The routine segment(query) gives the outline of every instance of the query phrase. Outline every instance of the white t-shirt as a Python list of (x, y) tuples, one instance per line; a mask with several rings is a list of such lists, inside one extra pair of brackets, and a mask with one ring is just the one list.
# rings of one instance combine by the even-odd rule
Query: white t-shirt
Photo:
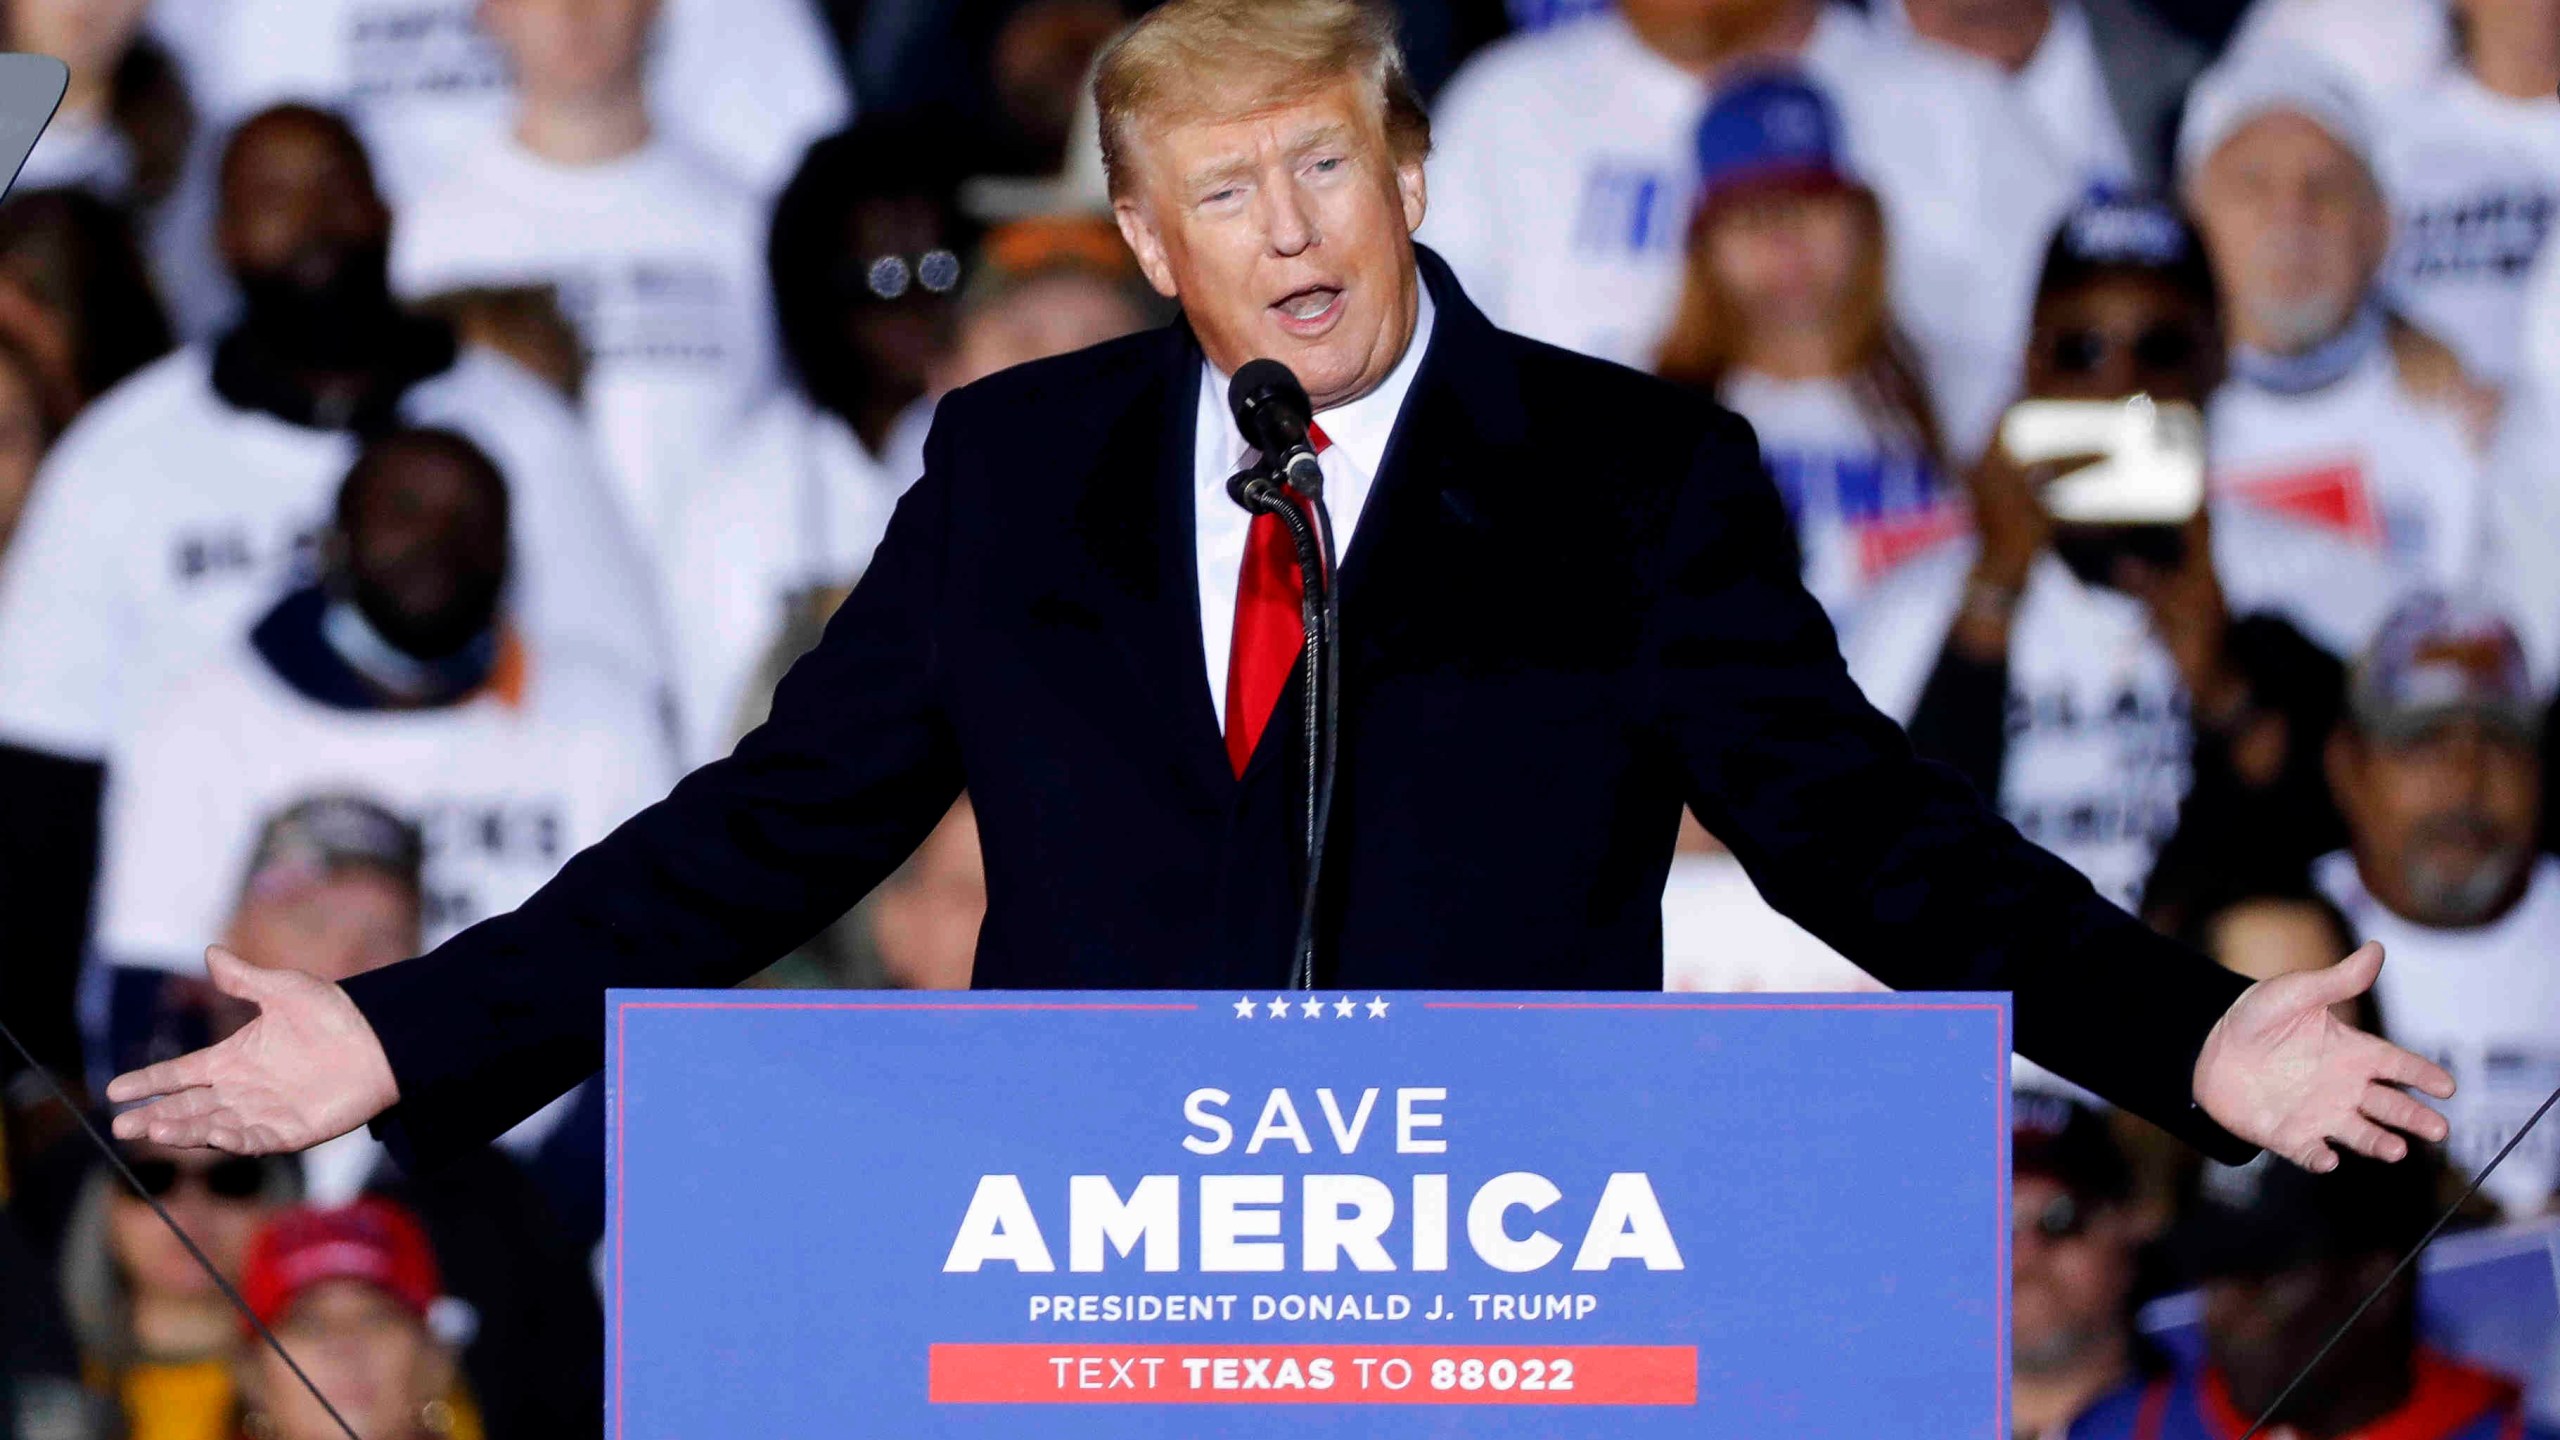
[(2483, 522), (2483, 466), (2460, 421), (2450, 410), (2416, 400), (2403, 389), (2389, 345), (2377, 344), (2343, 379), (2316, 391), (2291, 396), (2232, 378), (2209, 403), (2207, 428), (2213, 493), (2323, 526), (2441, 588), (2460, 590), (2476, 575)]
[(684, 498), (666, 557), (669, 610), (675, 652), (683, 761), (695, 766), (728, 753), (751, 679), (780, 635), (789, 601), (814, 586), (850, 584), (866, 568), (902, 489), (864, 450), (848, 424), (792, 392), (774, 394), (722, 442), (719, 463)]
[(2306, 49), (2356, 83), (2372, 102), (2386, 102), (2423, 83), (2453, 56), (2453, 27), (2448, 7), (2439, 0), (2255, 0), (2242, 16), (2224, 50), (2225, 58), (2265, 49)]
[[(212, 385), (210, 352), (192, 346), (152, 364), (91, 405), (47, 458), (0, 574), (0, 740), (84, 758), (105, 759), (172, 682), (241, 637), (271, 603), (310, 571), (311, 539), (324, 528), (359, 443), (347, 433), (310, 429), (223, 401)], [(649, 687), (664, 682), (664, 643), (651, 576), (590, 456), (578, 420), (548, 387), (508, 361), (467, 347), (450, 369), (413, 387), (403, 402), (406, 419), (456, 429), (486, 448), (509, 479), (514, 555), (511, 608), (537, 644), (597, 654)]]
[[(2056, 0), (2044, 37), (2033, 54), (2007, 82), (2020, 103), (2039, 123), (2039, 135), (2050, 152), (2085, 189), (2096, 185), (2118, 190), (2130, 187), (2134, 175), (2132, 153), (2100, 66), (2094, 29), (2079, 0)], [(1881, 28), (1907, 44), (1930, 45), (1912, 29), (1903, 0), (1880, 0), (1870, 9)]]
[(470, 287), (552, 284), (588, 355), (581, 401), (598, 451), (643, 542), (658, 552), (684, 491), (700, 483), (709, 445), (774, 382), (777, 362), (764, 253), (765, 217), (753, 194), (676, 140), (658, 139), (623, 158), (590, 167), (555, 166), (503, 135), (474, 145), (405, 207), (395, 233), (391, 272), (395, 291), (410, 299)]
[(2087, 14), (2075, 0), (2061, 0), (2054, 7), (2044, 40), (2011, 82), (2023, 105), (2041, 122), (2044, 141), (2084, 189), (2098, 187), (2120, 190), (2130, 186), (2134, 176), (2133, 152), (2112, 99), (2099, 60), (2095, 33)]
[[(370, 147), (386, 194), (397, 201), (418, 192), (445, 163), (504, 128), (512, 107), (508, 59), (476, 20), (477, 0), (158, 0), (150, 23), (182, 65), (195, 104), (210, 131), (223, 132), (254, 111), (287, 100), (314, 102), (349, 112)], [(811, 0), (667, 0), (651, 43), (647, 73), (652, 109), (680, 135), (764, 194), (780, 188), (810, 140), (846, 121), (852, 105), (830, 41)]]
[[(1677, 305), (1695, 186), (1694, 137), (1709, 96), (1705, 84), (1644, 46), (1622, 17), (1612, 12), (1500, 42), (1477, 54), (1451, 83), (1437, 104), (1429, 215), (1419, 237), (1439, 249), (1495, 323), (1549, 342), (1645, 369)], [(1849, 166), (1878, 193), (1888, 227), (1892, 308), (1917, 347), (1953, 454), (1976, 454), (2014, 388), (2037, 274), (2054, 228), (2077, 192), (2072, 178), (2036, 137), (2038, 129), (1992, 66), (1935, 46), (1882, 37), (1857, 13), (1834, 4), (1824, 9), (1799, 60), (1839, 110)]]
[(2560, 100), (2547, 95), (2523, 101), (2489, 92), (2459, 65), (2451, 65), (2431, 82), (2388, 106), (2377, 131), (2378, 168), (2395, 216), (2394, 251), (2383, 275), (2385, 290), (2402, 313), (2450, 346), (2473, 374), (2499, 385), (2513, 380), (2518, 367), (2526, 280), (2560, 209)]
[[(2374, 990), (2386, 1031), (2395, 1042), (2443, 1065), (2455, 1077), (2457, 1095), (2440, 1105), (2451, 1125), (2447, 1157), (2467, 1172), (2487, 1163), (2560, 1082), (2560, 885), (2560, 859), (2539, 857), (2525, 895), (2507, 915), (2485, 926), (2455, 931), (2419, 926), (2390, 911), (2366, 891), (2352, 856), (2341, 851), (2316, 862), (2315, 879), (2366, 940), (2381, 941), (2387, 956)], [(2536, 1127), (2487, 1180), (2483, 1190), (2513, 1214), (2537, 1212), (2560, 1184), (2560, 1129)]]
[[(2192, 777), (2188, 700), (2171, 656), (2155, 637), (2142, 604), (2118, 591), (2086, 585), (2049, 552), (2036, 560), (2013, 620), (2009, 664), (2008, 736), (1997, 807), (2024, 835), (2074, 865), (2111, 899), (2132, 907), (2176, 821)], [(2228, 506), (2214, 515), (2214, 562), (2233, 615), (2280, 614), (2332, 652), (2353, 653), (2388, 614), (2393, 588), (2373, 558), (2311, 528)], [(1878, 709), (1908, 724), (1942, 650), (1978, 549), (1970, 536), (1908, 562), (1875, 586), (1841, 645), (1852, 675)]]
[(652, 699), (607, 669), (530, 650), (521, 702), (487, 694), (441, 709), (358, 712), (331, 708), (300, 695), (244, 640), (177, 683), (109, 774), (95, 949), (109, 962), (197, 973), (204, 945), (218, 938), (234, 906), (259, 826), (277, 810), (317, 793), (350, 791), (371, 796), (418, 823), (425, 843), (426, 943), (432, 947), (465, 926), (520, 905), (572, 855), (663, 794), (674, 776)]
[(1783, 381), (1753, 372), (1737, 372), (1722, 385), (1720, 399), (1754, 426), (1765, 463), (1794, 520), (1807, 588), (1841, 624), (1875, 582), (1898, 563), (1964, 532), (1968, 523), (1962, 490), (1905, 436), (1891, 435), (1877, 425), (1846, 383), (1831, 380)]

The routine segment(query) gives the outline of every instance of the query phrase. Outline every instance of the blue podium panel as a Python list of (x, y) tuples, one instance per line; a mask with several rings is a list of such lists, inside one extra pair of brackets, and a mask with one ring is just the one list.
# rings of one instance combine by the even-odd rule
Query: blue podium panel
[(616, 991), (610, 998), (609, 1399), (613, 1440), (707, 1437), (1419, 1437), (2007, 1437), (2007, 997), (1187, 993), (892, 995)]

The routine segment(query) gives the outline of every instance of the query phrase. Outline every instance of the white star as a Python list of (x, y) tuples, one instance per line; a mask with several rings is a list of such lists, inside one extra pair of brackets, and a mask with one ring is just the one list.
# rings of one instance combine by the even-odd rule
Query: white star
[(1271, 1018), (1287, 1018), (1290, 1012), (1291, 1004), (1284, 996), (1268, 1002), (1267, 1012)]
[(1240, 998), (1235, 1005), (1235, 1012), (1238, 1018), (1252, 1019), (1257, 1008), (1256, 1002), (1249, 998)]
[(1382, 997), (1374, 997), (1367, 1006), (1371, 1018), (1384, 1018), (1389, 1008), (1388, 1002), (1384, 1001)]
[(1306, 1018), (1321, 1018), (1324, 1008), (1324, 1003), (1320, 999), (1310, 998), (1301, 1004), (1301, 1013)]
[(1349, 1018), (1353, 1016), (1358, 1008), (1356, 1003), (1346, 995), (1335, 1002), (1335, 1014), (1337, 1018)]

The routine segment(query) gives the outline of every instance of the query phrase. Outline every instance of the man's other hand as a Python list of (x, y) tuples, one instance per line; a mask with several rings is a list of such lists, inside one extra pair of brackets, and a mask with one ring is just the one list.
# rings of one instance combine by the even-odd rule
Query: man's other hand
[(2398, 1161), (2409, 1153), (2404, 1134), (2440, 1142), (2449, 1131), (2445, 1118), (2398, 1087), (2410, 1087), (2442, 1100), (2454, 1095), (2454, 1080), (2443, 1068), (2340, 1020), (2330, 1007), (2359, 997), (2373, 985), (2383, 960), (2381, 946), (2369, 942), (2335, 966), (2262, 980), (2246, 990), (2210, 1031), (2194, 1069), (2194, 1096), (2208, 1115), (2233, 1134), (2321, 1174), (2340, 1163), (2332, 1142), (2382, 1161)]
[(217, 990), (257, 1005), (258, 1016), (217, 1045), (117, 1077), (107, 1088), (114, 1103), (152, 1102), (116, 1116), (112, 1126), (117, 1137), (179, 1148), (210, 1148), (242, 1156), (295, 1152), (352, 1131), (398, 1101), (397, 1086), (382, 1047), (363, 1015), (337, 985), (295, 972), (254, 966), (220, 945), (207, 950), (209, 974)]

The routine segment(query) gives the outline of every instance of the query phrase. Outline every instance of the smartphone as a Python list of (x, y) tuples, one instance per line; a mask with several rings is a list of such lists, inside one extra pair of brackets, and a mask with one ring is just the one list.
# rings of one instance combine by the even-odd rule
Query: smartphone
[(2086, 585), (2122, 589), (2132, 574), (2174, 571), (2187, 562), (2187, 526), (2204, 504), (2206, 465), (2202, 419), (2193, 406), (2182, 402), (2160, 403), (2140, 394), (2120, 401), (2028, 400), (2013, 406), (2001, 423), (2001, 442), (2014, 459), (2042, 478), (2037, 497), (2053, 521), (2053, 553)]
[(2030, 471), (2068, 466), (2038, 489), (2041, 502), (2053, 520), (2077, 525), (2180, 526), (2194, 517), (2205, 500), (2206, 459), (2202, 419), (2194, 406), (2181, 402), (2160, 403), (2143, 394), (2118, 401), (2026, 400), (2014, 405), (2002, 419), (2000, 434), (2004, 449)]

